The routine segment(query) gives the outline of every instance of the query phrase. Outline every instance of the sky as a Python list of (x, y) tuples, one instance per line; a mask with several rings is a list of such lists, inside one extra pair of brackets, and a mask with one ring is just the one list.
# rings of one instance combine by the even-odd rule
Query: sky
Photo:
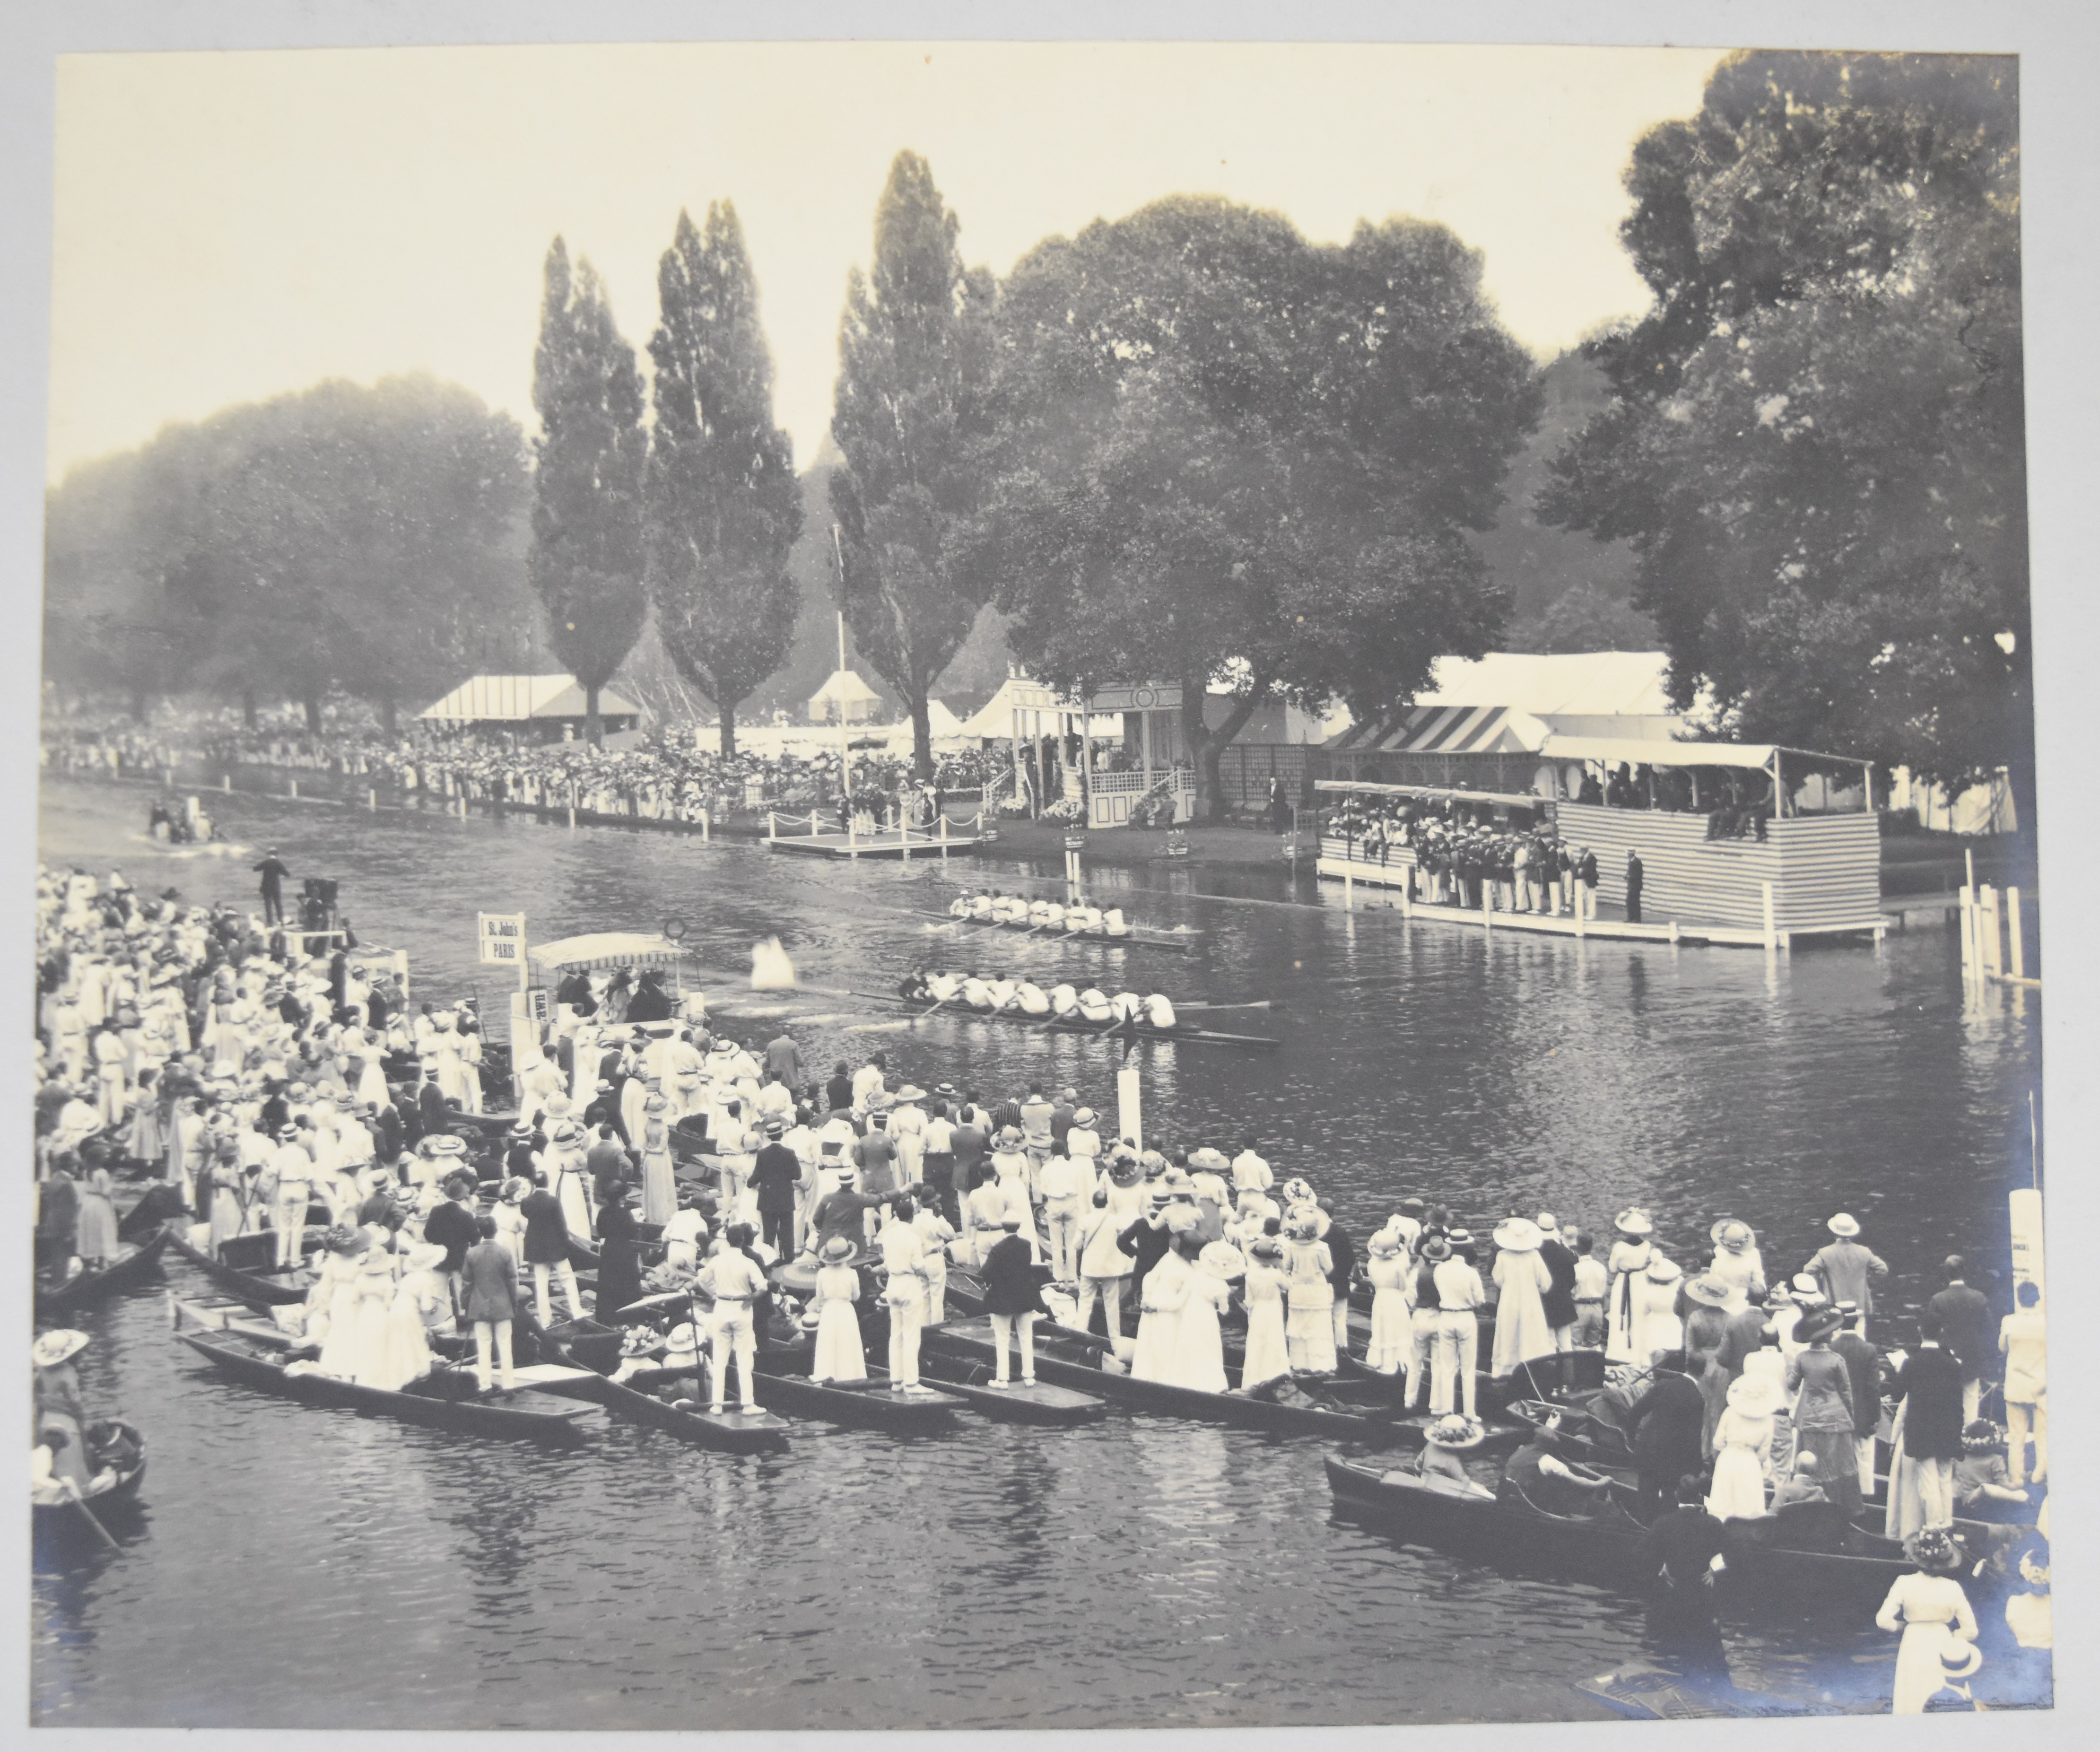
[(1034, 244), (1176, 192), (1206, 192), (1283, 212), (1312, 241), (1340, 241), (1361, 218), (1440, 220), (1485, 255), (1485, 285), (1511, 332), (1542, 359), (1648, 303), (1617, 238), (1629, 148), (1649, 126), (1696, 112), (1714, 51), (1348, 45), (792, 43), (625, 45), (66, 55), (59, 63), (47, 474), (144, 441), (162, 426), (339, 377), (361, 382), (419, 369), (464, 384), (532, 430), (531, 373), (545, 252), (558, 232), (605, 277), (620, 330), (642, 356), (656, 316), (655, 268), (680, 210), (732, 199), (746, 229), (776, 368), (776, 413), (806, 466), (827, 426), (847, 271), (869, 258), (873, 207), (896, 152), (920, 152), (960, 220), (965, 260), (1003, 274)]

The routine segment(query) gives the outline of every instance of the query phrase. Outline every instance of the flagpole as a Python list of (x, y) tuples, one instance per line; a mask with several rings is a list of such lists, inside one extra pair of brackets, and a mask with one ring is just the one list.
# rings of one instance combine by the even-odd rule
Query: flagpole
[[(846, 669), (846, 628), (842, 608), (845, 588), (842, 548), (838, 526), (835, 522), (832, 527), (838, 576), (839, 592), (837, 616), (838, 651), (838, 673), (842, 677)], [(849, 772), (849, 739), (848, 733), (845, 698), (842, 688), (836, 703), (840, 730), (841, 759), (840, 784), (849, 816), (852, 809)]]

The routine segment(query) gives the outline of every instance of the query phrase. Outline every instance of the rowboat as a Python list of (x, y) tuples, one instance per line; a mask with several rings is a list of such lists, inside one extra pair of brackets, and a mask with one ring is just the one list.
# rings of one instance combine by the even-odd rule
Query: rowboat
[[(1339, 1509), (1356, 1513), (1405, 1541), (1508, 1567), (1557, 1573), (1630, 1592), (1646, 1592), (1657, 1579), (1644, 1528), (1612, 1493), (1594, 1516), (1566, 1516), (1549, 1513), (1507, 1481), (1497, 1495), (1467, 1495), (1444, 1484), (1370, 1461), (1329, 1454), (1325, 1464)], [(1840, 1504), (1811, 1503), (1792, 1505), (1758, 1520), (1723, 1522), (1725, 1566), (1720, 1576), (1722, 1597), (1852, 1613), (1879, 1603), (1898, 1578), (1913, 1570), (1898, 1542), (1846, 1523)], [(1957, 1522), (1957, 1537), (1978, 1561), (2012, 1531)]]
[(1032, 1015), (1011, 1009), (986, 1012), (929, 1000), (908, 1000), (898, 995), (854, 991), (845, 995), (861, 1000), (896, 1006), (914, 1013), (926, 1013), (938, 1009), (961, 1018), (1005, 1022), (1046, 1032), (1098, 1038), (1150, 1039), (1180, 1043), (1233, 1045), (1272, 1048), (1282, 1045), (1280, 1039), (1193, 1027), (1159, 1030), (1134, 1018), (1119, 1024), (1099, 1025), (1082, 1022), (1066, 1022), (1053, 1017)]
[[(143, 1436), (130, 1425), (112, 1419), (90, 1423), (82, 1433), (90, 1464), (99, 1475), (82, 1492), (81, 1498), (99, 1522), (134, 1509), (147, 1467)], [(38, 1546), (51, 1549), (95, 1538), (73, 1500), (33, 1503), (33, 1532)]]
[[(176, 1302), (177, 1338), (240, 1385), (311, 1405), (348, 1409), (454, 1433), (575, 1448), (604, 1428), (607, 1413), (596, 1405), (575, 1403), (528, 1387), (479, 1394), (471, 1371), (446, 1369), (404, 1392), (392, 1392), (346, 1381), (289, 1359), (285, 1335), (196, 1304)], [(181, 1330), (184, 1325), (203, 1326), (206, 1331)]]
[(34, 1306), (38, 1317), (51, 1318), (86, 1308), (150, 1279), (157, 1273), (158, 1259), (168, 1239), (165, 1230), (156, 1233), (140, 1245), (123, 1247), (117, 1260), (99, 1269), (82, 1269), (60, 1284), (40, 1279), (35, 1286)]
[(1008, 921), (927, 911), (920, 916), (938, 923), (1000, 930), (1038, 941), (1050, 941), (1104, 948), (1148, 948), (1186, 953), (1193, 947), (1198, 933), (1180, 933), (1132, 929), (1120, 935), (1111, 935), (1102, 930), (1074, 931), (1060, 925), (1046, 927), (1030, 925), (1026, 920)]
[[(1039, 1378), (1092, 1397), (1095, 1396), (1158, 1414), (1286, 1433), (1315, 1435), (1382, 1446), (1419, 1445), (1427, 1420), (1343, 1408), (1339, 1401), (1316, 1405), (1237, 1392), (1218, 1393), (1135, 1378), (1102, 1366), (1098, 1352), (1085, 1362), (1056, 1354), (1056, 1340), (1035, 1348), (1035, 1370)], [(979, 1363), (993, 1360), (990, 1335), (976, 1326), (948, 1323), (925, 1328), (921, 1335), (923, 1353)]]
[(797, 1413), (845, 1426), (874, 1428), (895, 1434), (931, 1433), (952, 1428), (956, 1414), (967, 1408), (964, 1399), (930, 1389), (916, 1395), (895, 1392), (886, 1371), (871, 1368), (866, 1381), (816, 1383), (809, 1378), (810, 1353), (798, 1349), (760, 1352), (757, 1359), (755, 1395), (762, 1405), (769, 1401)]

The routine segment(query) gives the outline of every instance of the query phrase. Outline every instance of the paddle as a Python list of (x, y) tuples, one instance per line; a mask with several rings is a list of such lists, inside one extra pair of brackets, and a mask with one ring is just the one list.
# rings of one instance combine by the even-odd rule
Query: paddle
[(88, 1507), (85, 1500), (77, 1494), (73, 1494), (69, 1499), (104, 1544), (111, 1551), (121, 1553), (122, 1547), (109, 1534)]

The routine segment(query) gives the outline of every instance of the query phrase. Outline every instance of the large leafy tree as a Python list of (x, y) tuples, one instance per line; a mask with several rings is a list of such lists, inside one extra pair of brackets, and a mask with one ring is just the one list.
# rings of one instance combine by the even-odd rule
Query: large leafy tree
[(642, 425), (643, 387), (632, 348), (619, 334), (602, 284), (585, 258), (571, 267), (563, 241), (556, 237), (545, 259), (541, 330), (536, 351), (533, 399), (543, 429), (537, 442), (529, 576), (545, 609), (552, 644), (586, 694), (587, 737), (595, 745), (603, 739), (598, 698), (640, 633), (647, 611), (643, 584), (642, 495), (649, 439)]
[(832, 476), (831, 500), (840, 538), (842, 607), (862, 655), (903, 699), (913, 722), (915, 772), (932, 774), (929, 706), (933, 686), (968, 637), (991, 587), (990, 574), (972, 563), (964, 534), (980, 504), (983, 480), (982, 451), (995, 281), (986, 270), (965, 271), (958, 243), (960, 221), (945, 205), (926, 161), (907, 151), (898, 155), (876, 210), (871, 272), (849, 276), (832, 431), (845, 461)]
[[(1050, 682), (1081, 691), (1115, 677), (1174, 680), (1182, 689), (1181, 726), (1212, 813), (1220, 806), (1219, 757), (1260, 706), (1279, 696), (1315, 706), (1339, 696), (1361, 716), (1391, 710), (1423, 684), (1437, 655), (1480, 654), (1496, 638), (1507, 609), (1470, 536), (1492, 524), (1509, 459), (1536, 421), (1542, 400), (1534, 368), (1480, 293), (1480, 259), (1443, 227), (1400, 220), (1361, 227), (1344, 246), (1310, 246), (1283, 218), (1210, 198), (1176, 197), (1039, 247), (1018, 263), (1001, 292), (995, 398), (996, 495), (977, 526), (973, 563), (997, 576), (1015, 648)], [(1222, 679), (1233, 694), (1222, 722), (1207, 721), (1206, 695)]]
[(1636, 203), (1623, 237), (1655, 300), (1648, 317), (1593, 344), (1615, 399), (1564, 451), (1541, 505), (1542, 516), (1633, 545), (1639, 562), (1634, 600), (1660, 627), (1681, 705), (1710, 689), (1720, 726), (1749, 738), (1872, 757), (1954, 787), (2009, 767), (2023, 821), (2032, 821), (2032, 675), (2027, 558), (2015, 65), (2010, 59), (1761, 52), (1733, 56), (1714, 73), (1697, 117), (1654, 129), (1638, 143), (1626, 179)]
[(772, 364), (759, 320), (757, 288), (733, 205), (710, 204), (703, 231), (681, 212), (673, 245), (660, 262), (660, 323), (651, 342), (655, 416), (644, 501), (647, 582), (662, 642), (681, 674), (717, 705), (722, 756), (735, 754), (735, 708), (782, 664), (792, 642), (799, 593), (787, 563), (801, 528), (802, 512), (789, 437), (772, 421)]
[(413, 375), (363, 386), (338, 381), (166, 430), (142, 449), (77, 470), (51, 495), (47, 526), (47, 658), (54, 673), (126, 691), (137, 709), (152, 692), (222, 686), (245, 696), (300, 699), (317, 729), (323, 699), (340, 690), (394, 705), (455, 686), (465, 668), (513, 643), (526, 607), (514, 532), (526, 488), (518, 427), (461, 387)]

